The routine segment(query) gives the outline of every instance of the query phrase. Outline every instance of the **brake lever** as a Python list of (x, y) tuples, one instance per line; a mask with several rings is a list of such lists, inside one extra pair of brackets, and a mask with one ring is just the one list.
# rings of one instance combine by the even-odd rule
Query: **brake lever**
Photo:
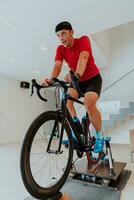
[(31, 92), (31, 96), (32, 96), (34, 92), (34, 88), (36, 83), (36, 80), (34, 79), (32, 79), (32, 85)]
[(34, 89), (32, 88), (36, 87), (37, 91), (37, 95), (38, 95), (40, 99), (46, 102), (47, 102), (47, 98), (46, 100), (45, 98), (41, 96), (40, 92), (40, 88), (41, 89), (45, 87), (40, 85), (36, 82), (36, 79), (32, 79), (32, 84), (31, 97), (33, 95), (34, 91)]
[(34, 85), (32, 83), (31, 93), (31, 97), (33, 95), (34, 91)]

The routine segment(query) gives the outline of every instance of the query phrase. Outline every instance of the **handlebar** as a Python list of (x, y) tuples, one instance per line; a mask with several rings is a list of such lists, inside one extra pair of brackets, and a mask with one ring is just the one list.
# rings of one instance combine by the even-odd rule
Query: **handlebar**
[(34, 86), (37, 90), (37, 94), (41, 100), (45, 101), (46, 103), (47, 101), (48, 100), (43, 97), (42, 96), (40, 93), (40, 89), (44, 88), (44, 86), (43, 85), (39, 85), (36, 81), (36, 79), (32, 79), (32, 84), (31, 93), (31, 97), (33, 95), (34, 91)]
[[(47, 102), (47, 99), (46, 99), (41, 95), (40, 90), (43, 88), (54, 87), (59, 86), (57, 87), (62, 87), (66, 92), (68, 88), (67, 84), (68, 85), (70, 83), (63, 81), (62, 81), (56, 78), (53, 78), (52, 82), (49, 86), (45, 86), (41, 85), (36, 82), (36, 79), (32, 79), (32, 82), (31, 95), (32, 96), (34, 92), (34, 86), (37, 90), (37, 94), (40, 99), (46, 102)], [(80, 96), (84, 97), (84, 95), (81, 91), (78, 84), (79, 79), (77, 78), (72, 70), (70, 70), (70, 73), (72, 81), (73, 86), (77, 91)]]

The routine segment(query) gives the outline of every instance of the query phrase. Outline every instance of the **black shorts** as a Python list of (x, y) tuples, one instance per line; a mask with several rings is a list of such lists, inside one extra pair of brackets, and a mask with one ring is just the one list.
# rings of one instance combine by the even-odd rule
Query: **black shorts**
[[(100, 74), (98, 74), (92, 78), (85, 81), (80, 81), (79, 84), (80, 89), (83, 94), (84, 94), (91, 91), (92, 92), (94, 92), (98, 94), (98, 96), (100, 96), (102, 84), (102, 79)], [(69, 88), (73, 88), (72, 86), (72, 82), (69, 87)]]

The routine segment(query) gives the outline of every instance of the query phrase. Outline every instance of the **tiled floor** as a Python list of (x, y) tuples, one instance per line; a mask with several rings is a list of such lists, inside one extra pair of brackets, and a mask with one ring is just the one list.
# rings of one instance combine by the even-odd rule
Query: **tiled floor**
[[(9, 200), (7, 199), (14, 200), (22, 200), (29, 196), (28, 192), (25, 189), (22, 182), (20, 172), (20, 166), (19, 162), (20, 158), (20, 152), (21, 144), (13, 143), (15, 144), (12, 144), (0, 145), (0, 199), (5, 200)], [(132, 173), (127, 185), (126, 186), (124, 190), (122, 191), (121, 200), (133, 200), (134, 198), (134, 164), (130, 163), (129, 146), (127, 145), (112, 145), (114, 159), (118, 161), (123, 161), (128, 163), (126, 167), (126, 169), (132, 170)]]

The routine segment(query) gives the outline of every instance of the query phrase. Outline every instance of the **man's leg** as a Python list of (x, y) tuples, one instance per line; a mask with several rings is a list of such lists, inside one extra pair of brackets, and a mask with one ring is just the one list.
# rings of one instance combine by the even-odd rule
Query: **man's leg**
[(87, 92), (85, 95), (84, 100), (84, 104), (88, 113), (89, 117), (90, 120), (94, 127), (95, 127), (96, 131), (101, 131), (102, 126), (102, 122), (101, 115), (99, 111), (96, 106), (96, 103), (99, 98), (98, 94), (94, 92)]
[(96, 106), (96, 103), (99, 98), (98, 94), (94, 92), (87, 92), (85, 95), (84, 100), (84, 104), (87, 110), (89, 117), (90, 120), (94, 127), (95, 127), (96, 131), (96, 137), (95, 152), (100, 152), (103, 148), (104, 141), (102, 131), (101, 133), (102, 123), (101, 115), (100, 113)]

